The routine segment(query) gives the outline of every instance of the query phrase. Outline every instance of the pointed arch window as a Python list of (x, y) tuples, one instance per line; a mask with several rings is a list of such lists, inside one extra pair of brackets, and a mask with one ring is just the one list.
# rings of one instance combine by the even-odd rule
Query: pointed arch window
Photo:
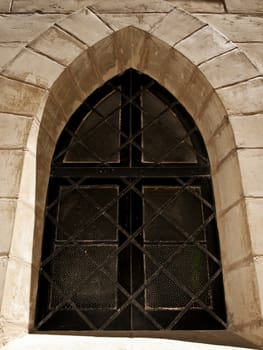
[(114, 78), (88, 97), (68, 122), (59, 139), (53, 158), (46, 205), (46, 213), (35, 325), (35, 330), (163, 330), (186, 329), (218, 329), (226, 327), (222, 273), (208, 157), (200, 134), (192, 119), (176, 99), (151, 78), (134, 70), (130, 70)]

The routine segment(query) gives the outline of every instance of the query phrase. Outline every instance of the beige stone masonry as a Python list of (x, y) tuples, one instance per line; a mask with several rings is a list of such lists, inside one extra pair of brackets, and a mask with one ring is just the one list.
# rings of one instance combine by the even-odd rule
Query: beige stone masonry
[(10, 7), (10, 1), (12, 0), (1, 0), (0, 5), (0, 11), (3, 12), (8, 12)]
[(235, 45), (231, 42), (225, 37), (208, 26), (202, 28), (193, 34), (177, 44), (175, 47), (178, 51), (182, 53), (195, 64), (198, 65), (212, 58), (235, 48)]
[(234, 133), (235, 139), (236, 144), (238, 148), (263, 148), (263, 114), (257, 114), (259, 115), (239, 116), (229, 116), (230, 123)]
[(16, 114), (28, 116), (35, 116), (43, 104), (46, 97), (46, 93), (43, 89), (20, 82), (15, 80), (0, 76), (0, 88), (1, 92), (0, 99), (0, 112), (12, 114)]
[(72, 36), (63, 31), (57, 27), (53, 26), (44, 33), (36, 40), (30, 43), (29, 46), (33, 48), (34, 50), (38, 51), (60, 63), (64, 65), (68, 65), (84, 50), (85, 46), (81, 42), (77, 40)]
[(238, 150), (238, 156), (242, 178), (243, 187), (245, 196), (258, 197), (263, 197), (263, 183), (262, 179), (263, 167), (263, 148), (259, 149), (244, 149)]
[[(8, 261), (8, 257), (6, 256), (0, 256), (0, 307), (1, 309), (1, 305), (2, 299), (3, 291), (5, 283), (6, 269), (7, 269)], [(1, 333), (0, 336), (1, 338)], [(0, 345), (1, 347), (1, 342)]]
[[(235, 42), (254, 42), (263, 41), (263, 19), (262, 17), (239, 15), (226, 14), (222, 15), (214, 14), (201, 14), (196, 16), (197, 17), (210, 24), (226, 35), (229, 39)], [(250, 2), (246, 3), (249, 4)]]
[(0, 256), (9, 254), (10, 246), (12, 237), (14, 222), (16, 207), (16, 200), (14, 199), (5, 199), (1, 198), (0, 201), (0, 220), (1, 224), (0, 235)]
[(177, 9), (175, 9), (167, 15), (165, 17), (160, 23), (156, 25), (152, 31), (152, 34), (163, 40), (167, 43), (172, 46), (183, 39), (199, 29), (205, 25), (203, 21), (201, 21), (184, 11)]
[(256, 256), (254, 258), (256, 273), (257, 278), (258, 288), (260, 292), (259, 294), (260, 298), (260, 302), (262, 314), (263, 312), (263, 256)]
[(164, 17), (167, 13), (160, 13), (156, 14), (150, 13), (142, 13), (128, 14), (116, 13), (108, 14), (104, 13), (99, 15), (100, 18), (111, 27), (114, 31), (124, 28), (128, 26), (135, 26), (140, 29), (150, 32), (153, 27), (155, 27), (156, 23), (161, 22)]
[(1, 67), (3, 67), (6, 63), (10, 61), (21, 51), (25, 44), (17, 42), (19, 43), (0, 43), (0, 52), (1, 50), (0, 59), (0, 70), (1, 72)]
[(156, 13), (161, 12), (169, 12), (175, 7), (170, 3), (165, 1), (153, 0), (147, 2), (139, 0), (130, 1), (110, 0), (105, 1), (99, 1), (95, 4), (91, 6), (92, 9), (101, 14), (106, 13), (141, 13), (152, 12)]
[(263, 4), (262, 0), (251, 0), (247, 2), (248, 1), (240, 0), (225, 0), (226, 6), (228, 12), (237, 13), (245, 13), (243, 14), (252, 13), (263, 13)]
[(217, 92), (222, 100), (224, 104), (229, 115), (238, 115), (255, 114), (259, 113), (263, 111), (263, 78), (256, 78), (245, 82), (243, 82), (229, 87), (218, 89)]
[[(0, 113), (0, 136), (1, 144), (0, 148), (21, 148), (25, 147), (26, 142), (31, 124), (32, 121), (31, 118), (16, 115)], [(12, 130), (12, 133), (9, 131)]]
[(40, 54), (34, 52), (29, 49), (23, 49), (19, 54), (8, 66), (7, 68), (2, 71), (2, 74), (11, 78), (27, 82), (40, 87), (46, 88), (50, 88), (63, 71), (64, 67), (59, 64)]
[(183, 9), (189, 12), (193, 12), (196, 13), (200, 12), (211, 13), (221, 13), (225, 12), (223, 2), (222, 0), (208, 1), (210, 0), (170, 0), (170, 2)]
[(17, 42), (22, 42), (26, 43), (36, 37), (58, 20), (63, 17), (63, 15), (51, 14), (39, 15), (41, 14), (21, 14), (19, 15), (6, 15), (0, 16), (0, 42), (4, 43)]
[(261, 43), (254, 43), (248, 42), (250, 43), (240, 43), (239, 46), (246, 54), (247, 56), (251, 61), (257, 68), (263, 76), (263, 60), (262, 56), (263, 50), (263, 42)]
[(248, 222), (249, 226), (249, 230), (251, 238), (252, 248), (253, 255), (263, 255), (263, 242), (262, 238), (263, 228), (263, 219), (262, 215), (263, 209), (263, 198), (246, 198), (245, 202), (246, 206)]
[(97, 0), (77, 0), (79, 1), (71, 0), (60, 0), (56, 1), (52, 0), (33, 0), (35, 1), (27, 0), (14, 0), (12, 8), (12, 12), (33, 12), (37, 11), (55, 13), (69, 13), (90, 5)]
[(215, 89), (216, 88), (234, 84), (251, 78), (259, 76), (259, 72), (251, 63), (244, 53), (240, 52), (237, 48), (236, 50), (231, 51), (210, 60), (200, 65), (200, 69)]
[(67, 17), (61, 21), (57, 22), (59, 26), (67, 31), (89, 46), (91, 46), (100, 40), (108, 36), (112, 33), (112, 30), (107, 26), (91, 11), (87, 9), (84, 9), (76, 13)]

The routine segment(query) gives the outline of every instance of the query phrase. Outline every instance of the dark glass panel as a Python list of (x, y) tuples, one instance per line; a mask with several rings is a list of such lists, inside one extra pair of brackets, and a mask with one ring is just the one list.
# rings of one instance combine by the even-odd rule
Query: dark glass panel
[(53, 308), (68, 297), (81, 309), (99, 309), (104, 308), (111, 309), (116, 308), (117, 298), (117, 290), (116, 286), (117, 276), (117, 257), (109, 259), (106, 264), (94, 273), (95, 269), (104, 262), (109, 255), (113, 255), (117, 249), (117, 245), (93, 245), (77, 246), (73, 245), (67, 246), (62, 249), (57, 245), (55, 249), (61, 249), (61, 251), (55, 257), (53, 261), (53, 269), (52, 278), (54, 285), (51, 286), (51, 294), (50, 307)]
[[(203, 218), (202, 201), (193, 194), (195, 193), (200, 195), (200, 189), (197, 187), (189, 187), (192, 192), (185, 190), (181, 193), (181, 187), (147, 186), (143, 187), (144, 199), (144, 207), (143, 214), (144, 222), (147, 226), (144, 232), (145, 241), (183, 241), (203, 224)], [(202, 230), (194, 236), (196, 240), (204, 240), (204, 231)], [(148, 225), (148, 224), (156, 214), (159, 208), (164, 207), (166, 202), (167, 205), (163, 211)]]
[[(180, 286), (184, 286), (194, 294), (198, 293), (209, 279), (207, 261), (207, 256), (197, 247), (193, 245), (186, 245), (173, 259), (166, 269), (171, 275), (176, 276), (176, 282), (167, 276), (164, 272), (160, 272), (157, 277), (149, 285), (145, 291), (145, 298), (146, 308), (159, 309), (159, 308), (170, 309), (181, 309), (191, 300), (191, 296), (184, 291)], [(177, 249), (181, 249), (181, 245), (150, 245), (146, 244), (145, 248), (158, 262), (162, 266), (166, 261)], [(145, 277), (146, 281), (158, 269), (146, 255), (145, 262)], [(209, 306), (211, 302), (210, 290), (207, 289), (199, 298)], [(193, 307), (197, 307), (199, 305), (194, 303)]]
[(160, 100), (149, 92), (147, 91), (142, 94), (143, 114), (143, 126), (145, 129), (142, 134), (143, 146), (142, 160), (145, 162), (151, 162), (166, 163), (175, 162), (196, 163), (197, 161), (195, 152), (190, 139), (187, 135), (187, 132), (174, 112), (170, 109)]
[[(116, 224), (118, 220), (118, 203), (117, 199), (118, 193), (118, 186), (111, 186), (103, 185), (101, 186), (81, 186), (77, 189), (70, 190), (66, 187), (61, 187), (59, 199), (59, 213), (58, 218), (59, 226), (57, 235), (57, 239), (62, 240), (67, 240), (70, 236), (74, 235), (76, 240), (104, 240), (117, 241), (117, 230), (115, 224), (111, 222), (107, 215), (109, 215)], [(102, 207), (110, 208), (102, 213)]]
[[(85, 162), (89, 163), (108, 162), (119, 162), (119, 152), (120, 142), (119, 138), (120, 118), (120, 107), (121, 94), (118, 92), (114, 92), (101, 101), (83, 120), (76, 132), (67, 152), (64, 159), (64, 162)], [(94, 133), (90, 131), (94, 129)]]

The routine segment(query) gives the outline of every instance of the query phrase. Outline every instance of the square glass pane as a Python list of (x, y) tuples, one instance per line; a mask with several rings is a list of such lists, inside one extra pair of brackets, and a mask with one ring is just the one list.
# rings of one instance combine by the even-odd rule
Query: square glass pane
[[(50, 308), (54, 308), (60, 303), (68, 297), (81, 309), (115, 309), (117, 306), (117, 291), (116, 287), (117, 275), (117, 257), (110, 258), (99, 270), (93, 273), (107, 258), (109, 255), (113, 255), (117, 249), (117, 245), (108, 245), (104, 245), (66, 246), (54, 257), (52, 264), (52, 278), (54, 285), (51, 285), (50, 304)], [(60, 249), (60, 246), (56, 246), (55, 249)]]
[[(184, 286), (193, 293), (198, 294), (209, 279), (208, 266), (208, 258), (200, 249), (193, 245), (186, 245), (173, 259), (166, 269), (172, 275), (177, 279), (173, 280), (162, 271), (149, 285), (145, 290), (145, 300), (146, 308), (151, 309), (181, 309), (191, 300), (191, 296), (183, 290), (180, 286)], [(161, 266), (180, 246), (178, 245), (165, 245), (159, 246), (146, 244), (145, 248), (158, 262)], [(145, 257), (145, 283), (158, 268), (146, 255)], [(209, 288), (200, 295), (199, 299), (201, 300), (209, 306), (211, 305), (211, 291)], [(194, 303), (192, 307), (198, 307), (198, 303)]]
[(94, 110), (89, 113), (84, 119), (76, 132), (71, 144), (64, 158), (64, 162), (74, 162), (99, 163), (104, 161), (107, 162), (119, 162), (119, 158), (120, 137), (119, 133), (120, 129), (120, 112), (121, 94), (118, 92), (114, 92), (108, 96), (97, 105)]
[[(180, 193), (181, 187), (144, 186), (143, 189), (144, 196), (143, 207), (143, 221), (146, 226), (144, 230), (144, 237), (145, 241), (183, 241), (203, 224), (203, 210), (201, 200), (194, 195), (194, 193), (201, 194), (200, 187), (191, 187), (192, 192), (185, 190)], [(196, 240), (204, 240), (204, 230), (202, 230), (194, 236)], [(165, 206), (168, 200), (169, 202), (163, 211), (153, 220), (160, 207)]]
[(149, 92), (147, 91), (142, 94), (142, 102), (144, 111), (142, 124), (144, 129), (142, 135), (143, 152), (142, 159), (143, 162), (157, 162), (162, 163), (177, 162), (196, 163), (197, 161), (195, 152), (190, 139), (187, 135), (187, 133), (177, 116), (171, 109), (167, 109), (167, 106), (160, 100)]
[[(118, 202), (117, 198), (118, 194), (118, 186), (112, 186), (103, 185), (99, 186), (81, 186), (77, 189), (69, 191), (67, 187), (62, 187), (60, 192), (59, 201), (57, 240), (67, 240), (70, 236), (74, 235), (76, 241), (92, 241), (96, 240), (109, 241), (117, 241), (117, 229), (114, 223), (117, 223), (118, 219)], [(103, 214), (102, 212), (102, 208), (109, 207)], [(114, 222), (113, 224), (107, 216), (108, 214)], [(114, 202), (110, 206), (110, 202)]]

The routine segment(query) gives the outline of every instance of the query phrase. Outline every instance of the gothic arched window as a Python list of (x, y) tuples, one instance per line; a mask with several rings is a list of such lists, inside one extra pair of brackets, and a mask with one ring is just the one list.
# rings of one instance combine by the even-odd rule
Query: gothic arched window
[(154, 80), (133, 70), (116, 77), (94, 92), (73, 115), (62, 132), (54, 153), (46, 203), (46, 212), (35, 326), (36, 330), (152, 330), (195, 329), (218, 329), (226, 327), (226, 320), (221, 266), (209, 163), (204, 144), (197, 128), (191, 118), (177, 100)]

